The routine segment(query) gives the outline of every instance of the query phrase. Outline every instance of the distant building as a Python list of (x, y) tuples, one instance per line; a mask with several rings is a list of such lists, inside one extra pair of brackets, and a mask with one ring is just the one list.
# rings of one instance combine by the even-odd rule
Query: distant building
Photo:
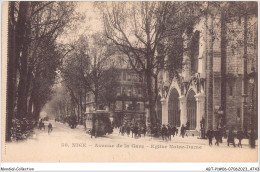
[[(110, 112), (114, 123), (119, 126), (129, 124), (142, 123), (142, 124), (146, 123), (147, 118), (145, 113), (144, 82), (144, 77), (137, 74), (134, 70), (130, 69), (130, 66), (125, 62), (120, 62), (113, 65), (118, 69), (118, 74), (117, 78), (118, 86), (116, 90), (116, 100), (113, 104), (111, 101), (110, 107), (106, 106), (102, 107), (99, 105), (98, 109), (102, 108)], [(93, 92), (88, 92), (86, 95), (86, 112), (88, 113), (93, 111), (96, 109), (95, 104), (95, 98)]]
[(120, 73), (119, 74), (118, 83), (119, 81), (119, 86), (117, 89), (117, 93), (114, 111), (114, 115), (117, 123), (120, 125), (127, 123), (129, 123), (133, 124), (137, 122), (138, 123), (146, 123), (145, 110), (144, 88), (144, 80), (143, 76), (139, 76), (134, 70), (126, 68), (123, 69), (119, 69)]

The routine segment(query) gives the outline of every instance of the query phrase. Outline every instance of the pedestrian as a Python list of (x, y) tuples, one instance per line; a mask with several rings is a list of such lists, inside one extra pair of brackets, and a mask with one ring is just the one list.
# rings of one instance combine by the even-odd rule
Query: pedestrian
[(251, 129), (251, 131), (249, 137), (249, 143), (251, 148), (255, 148), (255, 143), (256, 135), (254, 129)]
[(249, 137), (248, 131), (246, 125), (244, 128), (244, 138), (246, 139), (250, 138)]
[(215, 145), (219, 146), (220, 136), (220, 130), (218, 128), (214, 133), (215, 138), (216, 140)]
[(141, 133), (142, 129), (141, 126), (139, 126), (137, 132), (138, 130), (138, 138), (141, 137)]
[(91, 131), (91, 139), (93, 135), (94, 136), (95, 136), (96, 139), (96, 133), (94, 125)]
[(122, 134), (122, 127), (123, 126), (119, 127), (119, 134), (118, 134), (119, 136), (121, 132)]
[(242, 149), (242, 145), (241, 142), (244, 136), (242, 129), (240, 128), (238, 132), (237, 133), (237, 139), (239, 140), (238, 147), (241, 147)]
[(223, 132), (224, 128), (220, 126), (218, 129), (219, 131), (219, 143), (222, 143)]
[(190, 122), (188, 120), (186, 123), (186, 130), (190, 130)]
[(122, 126), (121, 131), (122, 136), (124, 136), (125, 130), (125, 126)]
[(175, 133), (176, 131), (176, 137), (178, 134), (178, 128), (176, 127)]
[(49, 135), (52, 130), (52, 128), (53, 128), (51, 123), (49, 123), (48, 128), (48, 133)]
[(162, 135), (162, 139), (165, 140), (167, 140), (166, 136), (167, 138), (167, 129), (165, 125), (163, 124), (162, 130), (161, 131)]
[(144, 123), (143, 133), (145, 138), (145, 136), (147, 131), (146, 130), (146, 125)]
[(212, 140), (214, 136), (213, 129), (212, 131), (211, 129), (207, 131), (207, 136), (209, 140), (209, 145), (212, 145)]
[(228, 147), (229, 145), (229, 144), (233, 144), (234, 147), (237, 147), (235, 145), (234, 136), (233, 129), (230, 129), (229, 132), (227, 141), (228, 143)]
[(186, 131), (184, 130), (186, 130), (183, 124), (181, 128), (181, 133), (180, 133), (182, 137), (183, 139)]
[(167, 135), (169, 140), (171, 140), (172, 130), (172, 126), (171, 128), (170, 124), (167, 125), (168, 129)]
[(174, 138), (176, 131), (176, 127), (175, 125), (172, 129), (172, 134)]
[(138, 128), (137, 123), (134, 127), (134, 137), (137, 138), (138, 134)]
[(133, 139), (134, 133), (134, 126), (132, 124), (131, 126), (132, 137)]
[(127, 129), (127, 135), (129, 138), (131, 128), (130, 127), (128, 124), (126, 131)]

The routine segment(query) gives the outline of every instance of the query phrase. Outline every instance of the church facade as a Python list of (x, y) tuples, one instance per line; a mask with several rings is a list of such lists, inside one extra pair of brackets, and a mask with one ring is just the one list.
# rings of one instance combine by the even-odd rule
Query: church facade
[[(220, 127), (224, 127), (228, 129), (233, 128), (236, 130), (248, 128), (249, 131), (252, 124), (257, 131), (257, 122), (258, 118), (257, 109), (257, 77), (255, 77), (258, 70), (257, 65), (257, 16), (248, 16), (247, 18), (239, 17), (235, 18), (230, 22), (221, 23), (221, 15), (220, 13), (214, 21), (210, 15), (199, 19), (196, 23), (191, 32), (183, 34), (183, 54), (182, 71), (171, 76), (168, 71), (161, 72), (159, 76), (160, 86), (160, 103), (157, 101), (157, 110), (161, 111), (161, 120), (162, 124), (170, 124), (174, 126), (180, 127), (188, 122), (190, 123), (190, 130), (199, 132), (201, 128), (201, 122), (204, 117), (206, 129), (215, 129)], [(249, 82), (249, 78), (252, 74), (255, 78), (254, 84)]]

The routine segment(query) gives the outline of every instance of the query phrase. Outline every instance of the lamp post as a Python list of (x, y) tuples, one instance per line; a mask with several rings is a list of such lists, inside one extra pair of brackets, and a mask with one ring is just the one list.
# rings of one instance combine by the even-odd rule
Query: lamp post
[(251, 113), (251, 131), (249, 139), (250, 146), (251, 148), (255, 148), (255, 138), (254, 123), (254, 105), (255, 107), (254, 102), (254, 94), (255, 90), (254, 89), (257, 77), (257, 75), (254, 69), (254, 67), (252, 70), (253, 72), (249, 74), (248, 75), (248, 80), (251, 85), (251, 107), (250, 105)]

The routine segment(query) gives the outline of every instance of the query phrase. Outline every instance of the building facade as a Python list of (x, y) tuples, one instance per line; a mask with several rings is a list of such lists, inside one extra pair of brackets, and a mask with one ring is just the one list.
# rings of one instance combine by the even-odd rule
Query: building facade
[[(117, 78), (117, 82), (118, 82), (116, 90), (115, 102), (111, 102), (110, 105), (104, 106), (103, 109), (109, 111), (111, 115), (113, 121), (115, 125), (120, 126), (129, 124), (129, 125), (137, 123), (145, 124), (147, 119), (146, 117), (144, 92), (144, 77), (138, 74), (132, 69), (130, 67), (126, 62), (116, 63), (117, 73), (118, 71)], [(93, 92), (88, 92), (86, 95), (86, 113), (90, 113), (96, 110), (95, 103), (95, 98)]]
[[(184, 49), (183, 56), (182, 71), (171, 77), (167, 71), (160, 72), (160, 84), (161, 90), (160, 94), (161, 100), (157, 102), (157, 109), (161, 111), (162, 124), (169, 124), (179, 127), (186, 124), (188, 120), (190, 124), (190, 129), (199, 132), (200, 130), (200, 123), (203, 117), (206, 122), (206, 129), (215, 129), (219, 127), (233, 128), (238, 130), (240, 128), (251, 130), (252, 123), (257, 131), (257, 121), (258, 117), (257, 110), (257, 77), (255, 77), (255, 82), (250, 84), (249, 77), (252, 73), (257, 73), (258, 69), (257, 64), (257, 16), (251, 16), (247, 17), (245, 28), (245, 18), (241, 17), (233, 18), (231, 22), (227, 22), (218, 25), (213, 21), (212, 16), (205, 16), (197, 21), (190, 34), (183, 34), (183, 43)], [(218, 13), (219, 24), (221, 17)], [(225, 36), (224, 34), (223, 29), (225, 29)]]
[(119, 85), (117, 88), (117, 94), (114, 108), (113, 112), (115, 121), (119, 126), (124, 125), (131, 124), (140, 123), (144, 124), (146, 121), (145, 113), (144, 84), (144, 78), (138, 74), (133, 70), (128, 68), (123, 68), (119, 69), (119, 77), (118, 79)]

